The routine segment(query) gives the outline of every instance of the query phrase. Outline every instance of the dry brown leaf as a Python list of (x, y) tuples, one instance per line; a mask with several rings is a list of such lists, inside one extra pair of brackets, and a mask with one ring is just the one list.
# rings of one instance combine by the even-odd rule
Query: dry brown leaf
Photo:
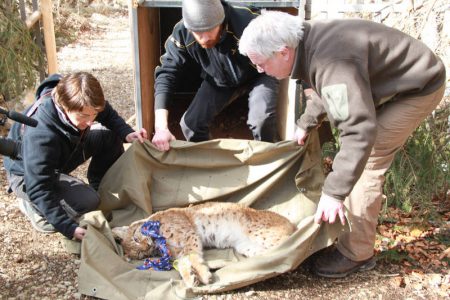
[(440, 260), (434, 259), (433, 258), (432, 264), (435, 266), (440, 266), (442, 263)]
[(417, 279), (422, 280), (424, 276), (423, 272), (419, 270), (414, 270), (411, 274), (411, 276), (415, 277)]
[(415, 228), (410, 231), (410, 235), (414, 237), (420, 237), (423, 233), (423, 231), (417, 228)]
[(392, 284), (397, 287), (405, 287), (406, 285), (404, 277), (400, 276), (398, 276), (393, 278), (392, 277), (391, 282)]
[(386, 225), (379, 225), (378, 228), (379, 233), (384, 236), (386, 235), (387, 231), (388, 230)]
[(423, 255), (428, 258), (429, 257), (429, 253), (424, 250), (424, 249), (416, 247), (416, 251), (417, 253), (421, 253)]
[[(411, 243), (415, 242), (417, 238), (412, 236), (404, 236), (403, 239), (404, 239), (406, 243)], [(412, 243), (411, 245), (413, 246)]]
[(428, 249), (427, 245), (422, 241), (417, 241), (416, 243), (415, 241), (415, 246), (418, 247), (419, 247), (423, 248)]
[(413, 244), (408, 244), (405, 246), (405, 250), (410, 253), (414, 253), (415, 249)]
[(443, 251), (439, 257), (440, 261), (441, 260), (446, 257), (449, 258), (450, 258), (450, 247), (449, 247), (444, 251)]

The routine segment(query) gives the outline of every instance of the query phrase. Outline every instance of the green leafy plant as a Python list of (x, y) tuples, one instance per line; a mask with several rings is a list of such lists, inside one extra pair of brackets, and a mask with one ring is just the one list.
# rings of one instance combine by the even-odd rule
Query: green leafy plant
[(322, 148), (322, 157), (330, 157), (334, 159), (335, 155), (336, 155), (340, 148), (339, 137), (339, 130), (336, 128), (332, 127), (331, 130), (334, 140), (323, 143)]
[(436, 111), (425, 120), (408, 140), (397, 155), (390, 169), (386, 175), (386, 181), (384, 191), (387, 196), (387, 205), (393, 205), (409, 212), (414, 208), (432, 213), (433, 209), (432, 199), (437, 198), (441, 198), (443, 202), (447, 200), (447, 192), (449, 188), (450, 177), (449, 173), (450, 163), (449, 107), (449, 106), (448, 105)]
[(13, 0), (4, 0), (0, 4), (0, 92), (7, 99), (15, 99), (23, 93), (26, 89), (34, 87), (37, 79), (37, 72), (39, 63), (44, 59), (40, 49), (34, 42), (30, 32), (20, 18), (18, 9), (17, 2)]
[[(436, 208), (432, 200), (436, 199), (443, 203), (448, 200), (448, 194), (450, 178), (450, 103), (439, 108), (423, 122), (411, 136), (397, 154), (391, 167), (386, 174), (386, 180), (384, 188), (384, 193), (387, 197), (386, 206), (392, 206), (400, 208), (404, 211), (410, 212), (415, 208), (432, 218), (435, 214)], [(333, 128), (333, 132), (336, 142), (327, 142), (322, 145), (322, 158), (330, 157), (334, 158), (340, 147), (339, 140), (339, 135), (337, 129)]]
[(390, 249), (381, 252), (377, 254), (377, 260), (384, 261), (390, 263), (399, 263), (406, 260), (411, 262), (412, 260), (408, 253), (404, 251), (400, 251), (397, 249)]

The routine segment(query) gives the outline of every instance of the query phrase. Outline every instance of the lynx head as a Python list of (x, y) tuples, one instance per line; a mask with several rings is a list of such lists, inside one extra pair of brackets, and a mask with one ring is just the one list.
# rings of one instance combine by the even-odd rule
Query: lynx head
[(125, 226), (112, 228), (112, 232), (115, 238), (119, 240), (124, 252), (125, 256), (131, 259), (142, 259), (146, 258), (151, 257), (153, 253), (156, 249), (156, 245), (153, 240), (150, 236), (146, 236), (141, 233), (141, 228), (144, 223), (144, 221), (133, 222), (130, 226)]

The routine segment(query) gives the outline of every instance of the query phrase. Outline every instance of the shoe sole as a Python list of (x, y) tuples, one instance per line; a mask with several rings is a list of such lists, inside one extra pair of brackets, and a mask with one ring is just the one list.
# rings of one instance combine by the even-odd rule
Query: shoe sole
[(322, 277), (329, 278), (343, 278), (353, 273), (358, 272), (363, 272), (371, 270), (375, 268), (376, 264), (376, 261), (373, 257), (372, 259), (362, 265), (343, 273), (323, 273), (319, 271), (315, 270), (314, 269), (314, 274)]

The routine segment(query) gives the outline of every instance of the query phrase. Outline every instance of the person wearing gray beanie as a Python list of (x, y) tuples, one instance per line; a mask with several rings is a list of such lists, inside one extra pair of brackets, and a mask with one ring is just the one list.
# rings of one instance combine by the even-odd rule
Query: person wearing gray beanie
[(181, 118), (179, 123), (184, 137), (187, 141), (196, 142), (208, 140), (210, 136), (209, 127), (215, 117), (238, 95), (248, 95), (248, 113), (247, 124), (253, 135), (254, 139), (269, 142), (274, 142), (278, 141), (276, 118), (276, 103), (278, 95), (279, 84), (278, 80), (265, 74), (261, 74), (246, 56), (241, 55), (238, 50), (239, 39), (246, 26), (260, 13), (255, 8), (233, 6), (225, 1), (215, 0), (182, 0), (182, 15), (183, 19), (174, 26), (172, 33), (165, 44), (165, 53), (160, 57), (161, 65), (155, 69), (155, 116), (154, 133), (152, 142), (160, 151), (166, 151), (170, 149), (170, 141), (176, 139), (169, 128), (169, 107), (176, 105), (172, 98), (178, 87), (200, 72), (199, 77), (203, 80), (189, 106)]
[(194, 32), (203, 32), (208, 31), (221, 24), (224, 20), (225, 16), (223, 7), (220, 0), (182, 0), (182, 15), (184, 24), (186, 28)]

